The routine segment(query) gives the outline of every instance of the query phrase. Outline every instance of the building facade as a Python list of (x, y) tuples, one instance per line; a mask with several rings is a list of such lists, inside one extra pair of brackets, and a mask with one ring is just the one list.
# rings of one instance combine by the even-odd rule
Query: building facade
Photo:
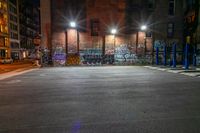
[(22, 57), (20, 44), (20, 40), (19, 23), (19, 9), (18, 0), (9, 0), (8, 2), (9, 8), (9, 28), (10, 42), (11, 54), (11, 58), (14, 60), (21, 60)]
[[(194, 59), (193, 57), (195, 56), (197, 65), (200, 65), (200, 4), (199, 0), (191, 0), (193, 1), (188, 0), (184, 0), (184, 19), (184, 38), (185, 44), (187, 43), (189, 43), (190, 60), (191, 58), (190, 64), (194, 63)], [(190, 41), (188, 42), (186, 38), (190, 37)]]
[(22, 52), (23, 58), (28, 58), (26, 57), (34, 55), (35, 49), (34, 40), (36, 36), (36, 35), (40, 33), (40, 13), (38, 5), (35, 5), (33, 1), (21, 0), (19, 2), (19, 13), (20, 31), (20, 44)]
[[(47, 19), (43, 26), (42, 37), (49, 41), (44, 41), (51, 49), (52, 58), (55, 62), (55, 64), (90, 64), (99, 62), (115, 64), (120, 62), (130, 64), (134, 64), (140, 59), (147, 61), (147, 63), (151, 63), (155, 56), (155, 48), (159, 47), (162, 54), (164, 46), (168, 46), (168, 51), (173, 51), (172, 50), (172, 45), (177, 44), (179, 51), (182, 51), (184, 39), (183, 34), (184, 19), (183, 6), (183, 0), (128, 0), (76, 0), (72, 1), (62, 0), (52, 0), (48, 3), (47, 1), (41, 1), (41, 5), (48, 6), (48, 10), (43, 11), (43, 14), (48, 13), (52, 20)], [(70, 21), (76, 21), (76, 27), (71, 28), (69, 25)], [(113, 28), (117, 31), (114, 35), (110, 32)], [(148, 27), (143, 30), (140, 27), (144, 25)], [(169, 52), (169, 61), (171, 57), (171, 53)], [(75, 60), (75, 63), (71, 63), (69, 62)], [(178, 59), (182, 57), (178, 57)]]
[(10, 51), (11, 49), (10, 50), (9, 35), (9, 24), (8, 9), (8, 1), (6, 0), (0, 0), (0, 58), (10, 58)]

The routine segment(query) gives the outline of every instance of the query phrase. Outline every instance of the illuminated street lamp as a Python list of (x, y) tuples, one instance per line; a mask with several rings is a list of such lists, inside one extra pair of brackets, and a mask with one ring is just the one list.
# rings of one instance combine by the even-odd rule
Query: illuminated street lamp
[(114, 40), (114, 63), (115, 61), (115, 51), (116, 39), (117, 30), (118, 29), (114, 28), (113, 29), (112, 28), (110, 32), (113, 36)]
[(146, 35), (147, 26), (146, 25), (142, 25), (141, 28), (141, 30), (145, 33), (144, 40), (144, 54), (146, 57), (146, 38), (147, 40)]
[(142, 25), (141, 28), (142, 31), (146, 31), (147, 30), (147, 26), (146, 25)]
[(115, 35), (117, 33), (117, 29), (113, 28), (112, 30), (111, 28), (111, 34)]
[(76, 22), (75, 21), (71, 21), (70, 24), (71, 29), (72, 28), (76, 28)]
[(76, 21), (71, 21), (68, 23), (68, 27), (66, 31), (66, 54), (68, 54), (68, 49), (69, 51), (68, 47), (69, 43), (68, 45), (68, 30), (71, 31), (71, 30), (75, 30), (76, 32), (77, 41), (76, 39), (77, 43), (77, 53), (79, 53), (79, 34), (78, 27)]

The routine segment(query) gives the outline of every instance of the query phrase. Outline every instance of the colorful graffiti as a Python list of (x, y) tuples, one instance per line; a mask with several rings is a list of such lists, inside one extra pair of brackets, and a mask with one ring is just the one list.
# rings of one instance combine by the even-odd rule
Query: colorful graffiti
[(59, 65), (65, 65), (66, 61), (66, 58), (65, 49), (62, 47), (57, 46), (54, 50), (53, 57), (52, 56), (53, 61), (56, 66)]
[(133, 48), (128, 46), (127, 44), (123, 44), (115, 48), (115, 53), (114, 57), (116, 65), (117, 64), (121, 64), (121, 63), (125, 64), (123, 63), (128, 64), (132, 64), (138, 61), (136, 60), (138, 59), (135, 53), (131, 52), (133, 51)]
[(81, 63), (79, 54), (68, 54), (67, 56), (67, 60), (66, 64), (69, 65), (80, 65), (80, 61)]
[(81, 63), (85, 65), (94, 65), (101, 64), (102, 60), (102, 49), (96, 48), (87, 48), (89, 49), (85, 49), (80, 51)]

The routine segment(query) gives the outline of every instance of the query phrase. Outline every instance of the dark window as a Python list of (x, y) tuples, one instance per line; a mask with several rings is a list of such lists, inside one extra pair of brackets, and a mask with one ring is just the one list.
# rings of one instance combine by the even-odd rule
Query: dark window
[(15, 0), (10, 0), (11, 3), (15, 5), (17, 5), (17, 1)]
[(155, 4), (155, 1), (153, 0), (148, 0), (148, 7), (149, 9), (153, 9)]
[(175, 0), (169, 0), (169, 15), (172, 15), (172, 17), (175, 13)]
[(92, 19), (91, 22), (91, 35), (94, 36), (98, 36), (99, 35), (100, 27), (100, 21), (97, 19)]

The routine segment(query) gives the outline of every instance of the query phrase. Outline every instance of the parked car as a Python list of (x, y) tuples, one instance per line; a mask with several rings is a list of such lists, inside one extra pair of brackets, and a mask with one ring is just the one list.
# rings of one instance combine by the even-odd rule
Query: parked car
[(0, 63), (3, 64), (9, 64), (13, 63), (13, 59), (9, 58), (0, 58)]

